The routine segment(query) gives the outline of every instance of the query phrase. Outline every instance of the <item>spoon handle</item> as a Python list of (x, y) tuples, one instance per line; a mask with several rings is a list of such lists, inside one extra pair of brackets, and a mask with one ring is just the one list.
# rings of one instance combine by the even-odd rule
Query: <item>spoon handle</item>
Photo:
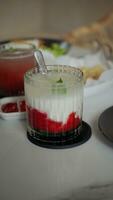
[(39, 67), (39, 72), (43, 74), (47, 73), (47, 69), (45, 63), (42, 53), (39, 49), (38, 51), (36, 51), (35, 50), (34, 55)]

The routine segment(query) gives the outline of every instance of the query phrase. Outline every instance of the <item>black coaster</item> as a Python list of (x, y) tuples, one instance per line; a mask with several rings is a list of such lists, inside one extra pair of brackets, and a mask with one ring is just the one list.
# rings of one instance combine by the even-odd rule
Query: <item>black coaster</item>
[(103, 112), (100, 116), (98, 122), (98, 126), (102, 134), (108, 139), (113, 142), (113, 106), (111, 107), (110, 107)]
[(49, 140), (40, 139), (33, 136), (28, 132), (27, 131), (27, 136), (30, 141), (35, 144), (43, 147), (54, 149), (61, 149), (75, 147), (80, 145), (86, 142), (91, 136), (91, 128), (87, 123), (83, 121), (82, 124), (82, 125), (79, 130), (79, 134), (74, 136), (64, 140), (59, 141), (61, 140), (55, 141), (54, 139), (54, 141), (49, 139)]

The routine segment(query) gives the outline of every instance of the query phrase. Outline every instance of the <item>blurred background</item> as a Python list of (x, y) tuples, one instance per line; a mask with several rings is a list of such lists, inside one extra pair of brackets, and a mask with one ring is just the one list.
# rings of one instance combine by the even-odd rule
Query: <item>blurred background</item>
[(15, 38), (30, 37), (34, 36), (36, 37), (40, 35), (55, 36), (59, 37), (60, 36), (64, 34), (73, 29), (82, 25), (86, 25), (92, 22), (105, 15), (110, 10), (113, 5), (113, 0), (60, 0), (54, 1), (56, 0), (18, 0), (0, 0), (0, 40), (3, 40)]

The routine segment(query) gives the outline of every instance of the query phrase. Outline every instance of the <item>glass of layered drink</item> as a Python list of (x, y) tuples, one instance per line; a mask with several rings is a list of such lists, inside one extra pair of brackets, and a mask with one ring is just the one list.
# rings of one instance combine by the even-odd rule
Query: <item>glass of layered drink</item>
[(24, 79), (25, 93), (27, 113), (27, 131), (29, 139), (35, 143), (41, 145), (59, 145), (68, 144), (68, 142), (74, 140), (78, 138), (80, 133), (79, 129), (80, 129), (82, 122), (82, 118), (83, 96), (83, 75), (80, 69), (68, 66), (57, 65), (47, 66), (47, 74), (38, 73), (36, 67), (26, 73)]

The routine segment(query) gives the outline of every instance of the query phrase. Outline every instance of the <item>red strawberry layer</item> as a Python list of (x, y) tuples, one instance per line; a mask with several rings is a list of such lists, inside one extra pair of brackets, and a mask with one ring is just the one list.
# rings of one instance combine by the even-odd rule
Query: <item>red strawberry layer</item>
[(30, 124), (32, 128), (51, 133), (60, 133), (69, 131), (73, 129), (76, 129), (80, 123), (80, 118), (77, 116), (76, 116), (75, 112), (71, 112), (68, 117), (66, 122), (64, 123), (61, 121), (56, 121), (49, 118), (48, 117), (47, 113), (41, 112), (38, 110), (34, 108), (28, 107), (27, 108), (28, 114), (28, 118), (29, 124)]

